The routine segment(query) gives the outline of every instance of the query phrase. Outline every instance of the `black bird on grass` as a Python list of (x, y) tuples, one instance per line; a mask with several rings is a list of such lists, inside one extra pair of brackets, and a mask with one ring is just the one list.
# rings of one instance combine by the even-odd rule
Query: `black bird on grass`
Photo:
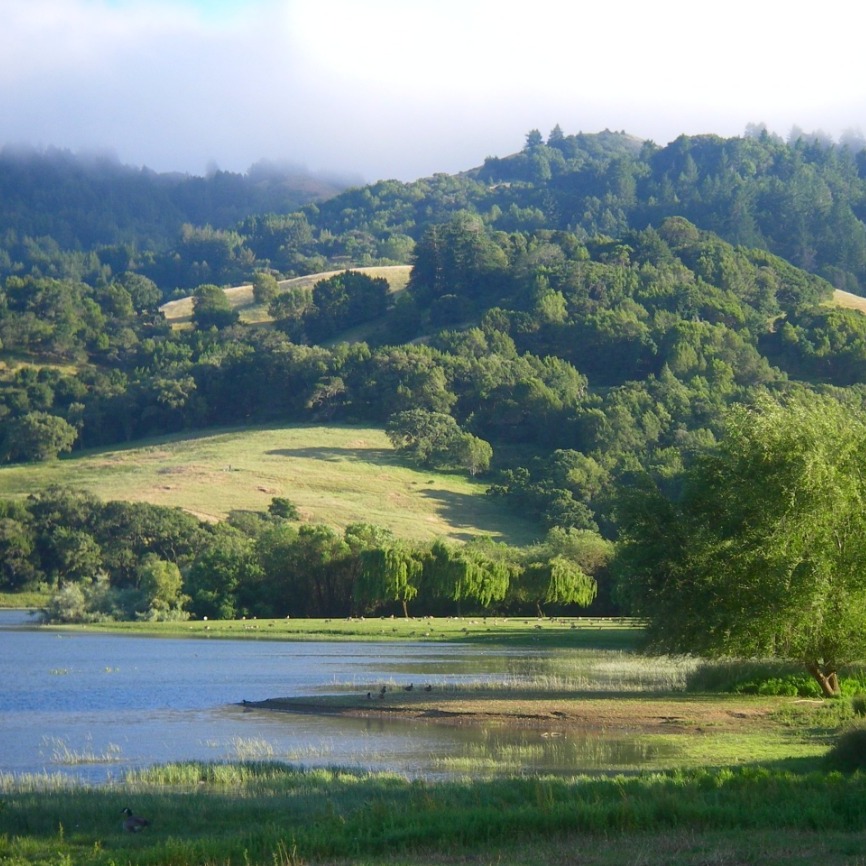
[(414, 684), (410, 683), (409, 685), (403, 687), (404, 691), (410, 692), (414, 689)]
[(126, 807), (120, 811), (125, 817), (122, 823), (123, 829), (127, 832), (138, 832), (146, 827), (150, 825), (150, 821), (144, 818), (134, 815), (129, 807)]

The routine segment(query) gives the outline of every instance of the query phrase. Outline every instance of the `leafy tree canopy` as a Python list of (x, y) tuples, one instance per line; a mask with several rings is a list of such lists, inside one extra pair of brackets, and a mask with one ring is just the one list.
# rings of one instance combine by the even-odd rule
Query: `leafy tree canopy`
[(646, 485), (625, 496), (621, 507), (622, 533), (618, 558), (619, 588), (634, 614), (647, 617), (649, 642), (656, 650), (722, 656), (769, 656), (802, 662), (829, 696), (838, 693), (838, 667), (866, 656), (866, 425), (856, 412), (837, 401), (813, 398), (782, 403), (763, 398), (751, 407), (732, 410), (720, 446), (698, 457), (682, 478), (682, 492), (675, 496)]

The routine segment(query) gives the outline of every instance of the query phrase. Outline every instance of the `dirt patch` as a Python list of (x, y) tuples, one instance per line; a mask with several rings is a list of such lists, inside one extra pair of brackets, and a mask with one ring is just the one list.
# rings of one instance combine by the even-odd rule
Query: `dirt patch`
[(438, 700), (424, 695), (421, 700), (412, 700), (390, 691), (380, 698), (378, 691), (360, 699), (330, 696), (319, 699), (279, 698), (256, 702), (242, 702), (246, 707), (282, 712), (374, 718), (390, 717), (452, 725), (505, 725), (517, 727), (543, 727), (548, 730), (573, 728), (603, 730), (610, 732), (672, 733), (739, 732), (766, 727), (776, 707), (773, 703), (751, 705), (719, 700), (684, 699), (643, 697), (638, 698), (624, 697), (611, 698), (583, 697), (549, 699), (505, 698), (499, 697), (481, 698), (453, 697), (444, 693)]

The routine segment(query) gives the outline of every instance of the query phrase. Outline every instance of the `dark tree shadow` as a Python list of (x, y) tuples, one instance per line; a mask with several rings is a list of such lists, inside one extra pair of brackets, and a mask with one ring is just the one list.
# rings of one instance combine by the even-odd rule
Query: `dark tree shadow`
[(470, 531), (464, 533), (456, 532), (453, 537), (466, 541), (476, 538), (479, 530), (496, 541), (518, 545), (525, 544), (536, 538), (539, 533), (537, 527), (526, 526), (516, 530), (507, 526), (503, 529), (503, 523), (512, 524), (517, 520), (512, 516), (505, 517), (499, 507), (494, 507), (487, 498), (445, 490), (428, 488), (419, 491), (419, 495), (436, 502), (441, 516), (453, 527), (458, 530), (463, 527)]

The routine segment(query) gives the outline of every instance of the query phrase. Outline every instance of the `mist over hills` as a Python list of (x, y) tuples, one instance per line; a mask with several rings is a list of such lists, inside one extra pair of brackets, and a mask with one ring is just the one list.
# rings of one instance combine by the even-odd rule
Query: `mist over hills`
[(175, 241), (184, 222), (227, 230), (252, 213), (289, 213), (310, 202), (337, 194), (348, 186), (350, 180), (312, 173), (302, 166), (263, 160), (253, 165), (243, 174), (215, 170), (202, 177), (179, 172), (161, 172), (124, 165), (109, 153), (73, 153), (67, 150), (7, 146), (0, 151), (0, 232), (15, 232), (18, 236), (52, 237), (63, 247), (78, 250), (121, 243), (135, 243), (144, 247), (161, 248)]
[(507, 157), (491, 157), (457, 175), (438, 174), (407, 183), (389, 180), (364, 185), (317, 176), (291, 166), (260, 162), (241, 175), (218, 171), (203, 178), (131, 168), (105, 156), (76, 156), (64, 151), (2, 151), (0, 161), (0, 275), (35, 272), (92, 281), (133, 270), (157, 282), (165, 298), (206, 281), (227, 286), (247, 281), (255, 270), (265, 269), (284, 279), (344, 265), (411, 264), (413, 247), (428, 226), (462, 211), (478, 215), (492, 231), (566, 230), (583, 239), (603, 234), (614, 238), (678, 214), (732, 243), (766, 249), (828, 279), (838, 288), (858, 293), (866, 286), (866, 162), (862, 140), (850, 135), (838, 144), (819, 134), (798, 133), (787, 142), (757, 126), (744, 137), (682, 136), (664, 147), (619, 132), (567, 135), (557, 126), (545, 138), (536, 129), (528, 133), (523, 148)]

